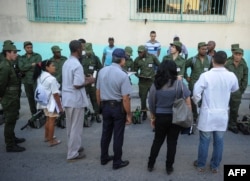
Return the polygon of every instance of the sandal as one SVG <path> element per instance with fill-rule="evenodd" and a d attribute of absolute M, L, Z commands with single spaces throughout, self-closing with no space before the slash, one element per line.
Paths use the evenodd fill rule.
<path fill-rule="evenodd" d="M 50 140 L 46 138 L 45 137 L 44 142 L 48 142 Z M 56 139 L 56 136 L 54 134 L 53 139 Z"/>
<path fill-rule="evenodd" d="M 211 172 L 215 174 L 218 173 L 218 169 L 214 168 L 211 168 Z"/>
<path fill-rule="evenodd" d="M 53 140 L 53 143 L 51 143 L 47 146 L 51 147 L 55 146 L 61 143 L 61 141 L 59 140 Z"/>
<path fill-rule="evenodd" d="M 205 168 L 199 167 L 198 166 L 198 161 L 196 159 L 193 164 L 196 168 L 198 172 L 205 172 Z"/>

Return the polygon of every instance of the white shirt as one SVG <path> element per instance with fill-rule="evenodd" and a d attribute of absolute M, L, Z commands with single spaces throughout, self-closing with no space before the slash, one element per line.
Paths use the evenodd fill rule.
<path fill-rule="evenodd" d="M 239 90 L 238 81 L 234 73 L 230 72 L 223 67 L 219 68 L 212 68 L 211 70 L 200 75 L 199 79 L 194 86 L 193 95 L 192 100 L 197 104 L 202 98 L 202 103 L 199 114 L 198 120 L 198 124 L 197 128 L 202 131 L 207 131 L 205 132 L 214 131 L 226 131 L 228 122 L 228 117 L 229 103 L 231 91 L 232 92 Z"/>
<path fill-rule="evenodd" d="M 83 85 L 85 81 L 85 77 L 83 68 L 79 61 L 76 57 L 72 56 L 71 55 L 63 65 L 62 70 L 62 102 L 64 107 L 81 108 L 86 107 L 89 105 L 86 93 L 85 88 L 76 89 L 74 86 L 79 86 Z"/>
<path fill-rule="evenodd" d="M 59 112 L 58 107 L 56 104 L 53 94 L 57 94 L 56 93 L 60 94 L 60 89 L 59 91 L 60 85 L 57 81 L 56 78 L 49 73 L 45 71 L 42 71 L 41 75 L 38 77 L 37 82 L 37 86 L 39 83 L 43 86 L 46 93 L 49 97 L 49 101 L 47 105 L 48 106 L 43 106 L 38 103 L 37 102 L 37 107 L 38 109 L 43 108 L 47 108 L 49 112 L 53 112 L 52 113 L 57 109 L 57 112 Z"/>

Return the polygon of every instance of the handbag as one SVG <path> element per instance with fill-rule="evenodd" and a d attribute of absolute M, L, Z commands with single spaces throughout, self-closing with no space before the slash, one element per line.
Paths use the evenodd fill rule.
<path fill-rule="evenodd" d="M 177 99 L 177 93 L 178 85 L 179 81 L 177 81 L 176 88 L 176 95 L 175 100 L 173 104 L 173 116 L 172 123 L 176 125 L 178 125 L 184 128 L 190 128 L 193 122 L 193 116 L 192 112 L 187 105 L 184 98 L 183 88 L 183 84 L 181 81 L 181 87 L 182 97 L 181 97 Z"/>

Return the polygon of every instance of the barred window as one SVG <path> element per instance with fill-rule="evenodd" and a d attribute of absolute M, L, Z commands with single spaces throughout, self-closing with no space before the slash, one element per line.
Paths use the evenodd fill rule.
<path fill-rule="evenodd" d="M 156 21 L 186 21 L 209 22 L 233 22 L 235 13 L 236 0 L 130 0 L 130 16 L 131 20 L 139 20 L 144 19 Z"/>
<path fill-rule="evenodd" d="M 27 6 L 27 12 L 28 18 L 30 21 L 45 22 L 60 22 L 75 23 L 73 22 L 80 23 L 84 23 L 86 18 L 85 17 L 85 7 L 84 0 L 26 0 Z"/>

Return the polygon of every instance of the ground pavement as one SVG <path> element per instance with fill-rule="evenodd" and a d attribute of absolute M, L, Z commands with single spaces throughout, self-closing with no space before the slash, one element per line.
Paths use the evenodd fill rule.
<path fill-rule="evenodd" d="M 123 150 L 123 159 L 131 161 L 128 166 L 117 170 L 112 170 L 112 161 L 104 166 L 100 165 L 100 153 L 101 123 L 93 123 L 92 127 L 84 128 L 83 139 L 83 145 L 85 149 L 86 158 L 70 163 L 66 161 L 66 129 L 56 127 L 55 132 L 57 138 L 63 140 L 60 145 L 53 147 L 49 147 L 43 142 L 44 132 L 44 127 L 37 129 L 24 129 L 22 132 L 20 129 L 27 121 L 30 116 L 26 97 L 22 96 L 21 101 L 20 119 L 18 120 L 15 131 L 17 136 L 26 138 L 26 142 L 19 145 L 26 147 L 26 151 L 19 153 L 6 153 L 5 148 L 4 139 L 3 135 L 4 125 L 0 125 L 0 181 L 67 181 L 83 181 L 87 180 L 94 181 L 148 181 L 152 180 L 161 181 L 223 181 L 223 164 L 250 164 L 250 159 L 249 155 L 250 147 L 250 136 L 239 134 L 234 134 L 231 132 L 226 132 L 223 158 L 219 172 L 220 173 L 214 174 L 209 171 L 209 161 L 211 154 L 212 143 L 210 149 L 206 173 L 198 173 L 193 166 L 193 161 L 197 158 L 198 140 L 198 135 L 197 131 L 194 135 L 179 135 L 176 157 L 174 165 L 174 172 L 170 175 L 166 175 L 165 166 L 166 143 L 163 144 L 155 165 L 153 172 L 147 172 L 147 162 L 154 135 L 148 119 L 141 124 L 134 124 L 126 126 Z M 243 99 L 240 110 L 240 115 L 248 113 L 249 100 Z M 140 103 L 135 87 L 132 100 L 132 109 L 134 110 Z M 110 147 L 110 154 L 112 154 L 112 144 Z"/>

